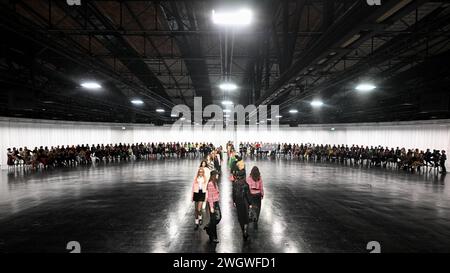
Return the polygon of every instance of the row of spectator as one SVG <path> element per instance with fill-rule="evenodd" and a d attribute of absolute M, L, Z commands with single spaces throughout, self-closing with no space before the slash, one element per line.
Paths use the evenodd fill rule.
<path fill-rule="evenodd" d="M 210 154 L 214 147 L 211 143 L 181 143 L 170 142 L 168 143 L 147 143 L 125 144 L 120 143 L 116 144 L 78 145 L 57 146 L 47 147 L 42 146 L 29 149 L 27 147 L 7 149 L 7 166 L 29 166 L 33 168 L 44 167 L 42 168 L 55 167 L 62 167 L 67 166 L 92 164 L 94 162 L 108 162 L 128 160 L 178 158 L 199 158 Z"/>
<path fill-rule="evenodd" d="M 338 162 L 355 165 L 376 166 L 383 167 L 394 166 L 400 169 L 409 170 L 413 172 L 418 171 L 423 167 L 431 167 L 441 171 L 441 173 L 446 173 L 446 169 L 445 165 L 447 158 L 445 150 L 431 149 L 424 151 L 419 149 L 393 148 L 381 146 L 345 145 L 318 144 L 302 143 L 298 144 L 284 143 L 247 143 L 239 143 L 239 153 L 243 156 L 276 157 L 294 158 L 307 161 L 311 160 L 315 161 Z"/>

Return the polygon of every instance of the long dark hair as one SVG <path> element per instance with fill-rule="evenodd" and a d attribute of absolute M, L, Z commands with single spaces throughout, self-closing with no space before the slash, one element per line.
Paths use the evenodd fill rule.
<path fill-rule="evenodd" d="M 261 177 L 260 172 L 258 168 L 259 167 L 254 166 L 251 171 L 250 175 L 254 181 L 259 181 Z"/>
<path fill-rule="evenodd" d="M 218 183 L 217 185 L 218 180 L 216 176 L 219 174 L 217 171 L 212 171 L 210 175 L 210 177 L 209 181 L 212 182 L 215 188 L 218 189 Z"/>
<path fill-rule="evenodd" d="M 200 164 L 200 168 L 204 167 L 203 166 L 202 167 L 203 163 L 205 163 L 205 167 L 209 166 L 208 165 L 207 161 L 206 160 L 202 160 Z"/>

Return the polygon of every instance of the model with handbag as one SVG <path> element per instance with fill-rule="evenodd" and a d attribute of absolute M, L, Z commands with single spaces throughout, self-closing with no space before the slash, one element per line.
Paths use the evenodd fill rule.
<path fill-rule="evenodd" d="M 264 196 L 264 192 L 263 183 L 258 167 L 254 166 L 251 171 L 250 175 L 247 179 L 247 183 L 249 186 L 251 198 L 251 208 L 249 214 L 250 221 L 254 223 L 254 228 L 256 229 L 258 228 L 258 224 L 261 208 L 261 202 Z"/>
<path fill-rule="evenodd" d="M 219 202 L 220 197 L 219 193 L 218 182 L 217 184 L 219 173 L 216 171 L 212 171 L 210 179 L 207 185 L 207 193 L 206 200 L 210 217 L 208 225 L 204 228 L 206 232 L 209 236 L 210 242 L 215 243 L 219 243 L 217 232 L 217 225 L 221 219 L 221 212 Z"/>

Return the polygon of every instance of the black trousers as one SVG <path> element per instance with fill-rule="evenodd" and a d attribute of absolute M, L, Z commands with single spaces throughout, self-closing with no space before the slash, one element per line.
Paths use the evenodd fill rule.
<path fill-rule="evenodd" d="M 210 240 L 213 240 L 218 238 L 217 235 L 217 222 L 216 209 L 212 214 L 210 208 L 209 207 L 209 209 L 209 213 L 210 217 L 208 225 L 208 234 L 210 238 Z M 219 202 L 215 202 L 214 205 L 214 206 L 217 207 L 216 204 L 217 203 Z M 209 206 L 209 204 L 208 202 L 208 208 Z"/>
<path fill-rule="evenodd" d="M 251 198 L 251 205 L 256 208 L 257 220 L 258 222 L 259 218 L 261 209 L 261 194 L 257 194 L 253 195 L 252 193 Z"/>
<path fill-rule="evenodd" d="M 446 170 L 445 161 L 441 161 L 440 163 L 441 167 L 441 171 L 444 173 L 446 173 Z"/>

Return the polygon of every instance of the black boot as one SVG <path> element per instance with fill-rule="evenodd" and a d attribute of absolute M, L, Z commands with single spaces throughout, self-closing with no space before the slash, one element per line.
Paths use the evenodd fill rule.
<path fill-rule="evenodd" d="M 246 224 L 245 226 L 244 224 L 243 231 L 243 235 L 244 241 L 247 241 L 249 236 L 248 231 L 248 224 Z"/>

